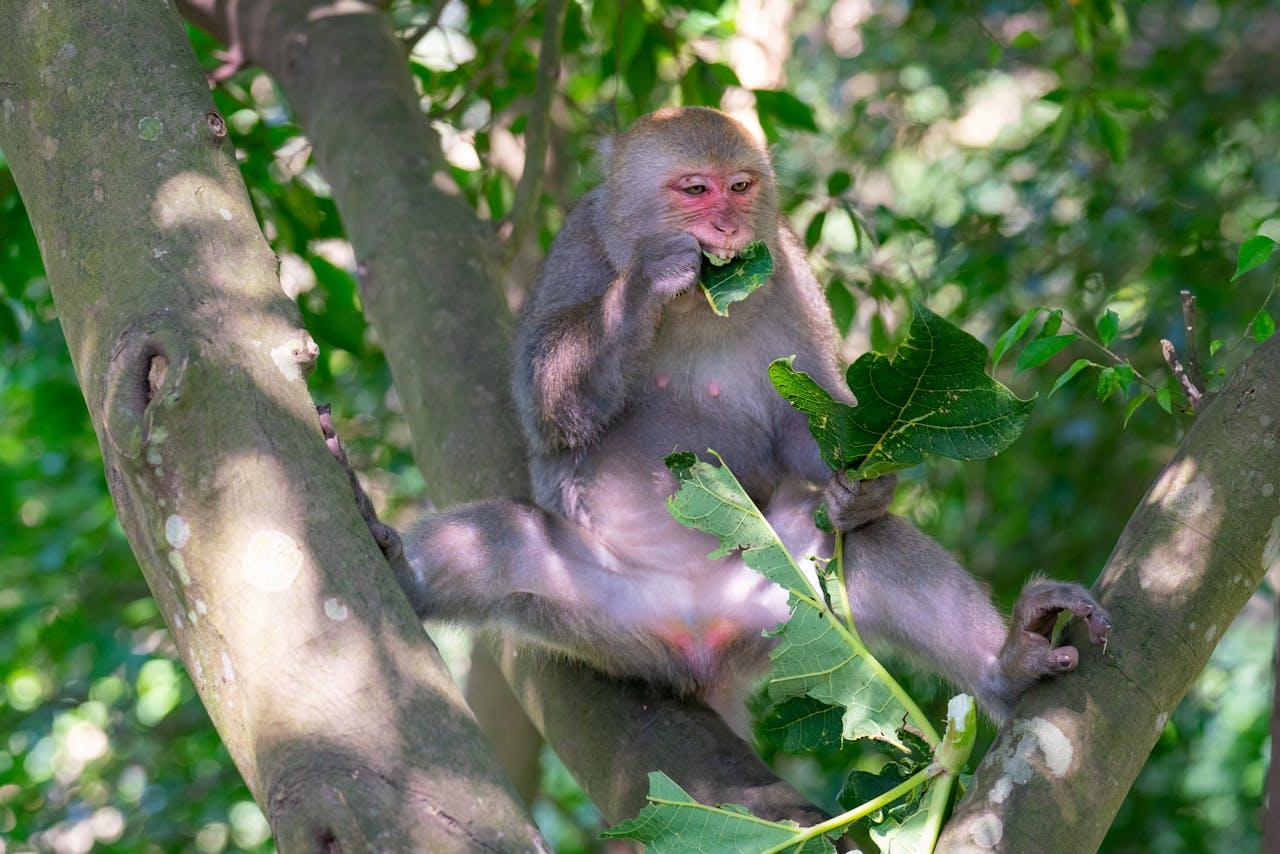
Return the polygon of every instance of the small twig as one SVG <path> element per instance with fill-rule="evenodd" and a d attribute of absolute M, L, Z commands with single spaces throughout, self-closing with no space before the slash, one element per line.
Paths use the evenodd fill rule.
<path fill-rule="evenodd" d="M 1202 390 L 1206 388 L 1205 378 L 1199 360 L 1196 333 L 1195 315 L 1196 297 L 1188 290 L 1184 289 L 1179 292 L 1181 297 L 1185 340 L 1184 345 L 1187 373 L 1191 381 L 1197 388 Z"/>
<path fill-rule="evenodd" d="M 449 0 L 436 0 L 429 17 L 426 22 L 413 28 L 402 39 L 406 52 L 411 52 L 419 41 L 439 25 L 440 20 Z"/>
<path fill-rule="evenodd" d="M 1197 410 L 1203 395 L 1201 389 L 1196 385 L 1188 374 L 1181 361 L 1173 344 L 1167 339 L 1161 339 L 1161 348 L 1163 357 L 1189 400 L 1193 411 Z"/>
<path fill-rule="evenodd" d="M 534 92 L 526 126 L 524 168 L 516 188 L 512 207 L 506 221 L 499 229 L 499 235 L 508 239 L 506 256 L 509 262 L 519 250 L 534 225 L 542 191 L 551 119 L 551 104 L 560 73 L 560 53 L 567 7 L 567 0 L 549 0 L 543 6 L 545 17 Z"/>
<path fill-rule="evenodd" d="M 1153 391 L 1157 391 L 1159 387 L 1136 369 L 1129 360 L 1120 356 L 1105 345 L 1088 334 L 1072 321 L 1064 316 L 1062 322 L 1075 331 L 1078 336 L 1099 349 L 1112 359 L 1118 365 L 1126 365 L 1133 371 L 1135 379 Z"/>

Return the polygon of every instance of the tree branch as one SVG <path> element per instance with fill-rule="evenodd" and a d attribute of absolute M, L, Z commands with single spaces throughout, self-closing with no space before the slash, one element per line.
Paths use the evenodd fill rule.
<path fill-rule="evenodd" d="M 485 497 L 525 494 L 528 488 L 522 441 L 512 418 L 507 383 L 508 316 L 495 271 L 485 263 L 492 255 L 491 233 L 468 206 L 444 194 L 432 183 L 434 136 L 421 110 L 402 51 L 386 16 L 367 3 L 349 2 L 337 14 L 309 17 L 308 11 L 322 0 L 242 0 L 238 17 L 241 32 L 229 33 L 225 16 L 210 21 L 212 32 L 223 41 L 239 39 L 249 58 L 274 74 L 299 115 L 359 258 L 361 302 L 384 347 L 413 434 L 416 460 L 441 505 Z M 737 801 L 766 816 L 818 814 L 799 794 L 775 778 L 714 713 L 704 707 L 659 696 L 640 685 L 610 680 L 560 661 L 547 660 L 509 648 L 500 658 L 522 704 L 605 815 L 614 820 L 633 814 L 643 801 L 645 772 L 659 768 L 709 802 Z M 200 3 L 178 0 L 183 10 Z"/>
<path fill-rule="evenodd" d="M 531 103 L 526 126 L 524 168 L 517 186 L 510 215 L 500 234 L 508 239 L 507 250 L 508 261 L 515 256 L 534 227 L 542 191 L 551 119 L 551 103 L 560 76 L 560 54 L 567 4 L 566 0 L 548 0 L 543 6 L 544 22 L 534 95 Z"/>
<path fill-rule="evenodd" d="M 1190 290 L 1183 289 L 1180 294 L 1184 327 L 1186 363 L 1187 370 L 1191 381 L 1195 387 L 1203 392 L 1207 387 L 1199 359 L 1195 316 L 1196 298 Z"/>
<path fill-rule="evenodd" d="M 1029 691 L 1002 730 L 941 838 L 937 851 L 991 850 L 1013 852 L 1043 849 L 1046 826 L 1074 850 L 1096 850 L 1171 713 L 1207 661 L 1221 635 L 1280 556 L 1280 455 L 1274 453 L 1275 425 L 1280 423 L 1280 338 L 1272 338 L 1247 360 L 1224 390 L 1208 401 L 1172 460 L 1156 480 L 1130 520 L 1094 589 L 1116 622 L 1107 654 L 1083 652 L 1080 670 Z"/>
<path fill-rule="evenodd" d="M 0 78 L 9 81 L 0 115 L 0 139 L 35 229 L 68 343 L 103 452 L 108 483 L 123 526 L 188 671 L 225 744 L 286 851 L 537 849 L 543 845 L 357 514 L 345 476 L 324 447 L 303 376 L 318 352 L 278 283 L 275 258 L 261 235 L 234 154 L 180 23 L 168 4 L 0 0 L 6 31 Z"/>

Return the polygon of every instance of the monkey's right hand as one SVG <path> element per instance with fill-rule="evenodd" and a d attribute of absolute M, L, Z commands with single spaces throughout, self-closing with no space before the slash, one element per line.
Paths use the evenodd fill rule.
<path fill-rule="evenodd" d="M 689 290 L 698 281 L 702 260 L 701 245 L 693 235 L 686 232 L 657 235 L 640 242 L 636 268 L 648 286 L 649 293 L 665 302 Z"/>
<path fill-rule="evenodd" d="M 890 474 L 866 480 L 852 480 L 842 472 L 835 472 L 824 490 L 824 499 L 831 522 L 839 531 L 850 531 L 861 527 L 883 516 L 891 503 L 897 482 L 897 474 Z"/>

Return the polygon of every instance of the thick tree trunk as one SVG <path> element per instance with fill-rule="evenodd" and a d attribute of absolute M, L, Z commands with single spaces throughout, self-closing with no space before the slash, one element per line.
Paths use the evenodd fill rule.
<path fill-rule="evenodd" d="M 527 492 L 523 447 L 507 392 L 508 317 L 496 272 L 485 261 L 499 256 L 493 233 L 466 205 L 440 191 L 432 182 L 432 157 L 438 144 L 422 112 L 402 50 L 385 14 L 374 3 L 352 0 L 341 5 L 317 0 L 178 0 L 183 13 L 277 77 L 311 141 L 359 259 L 362 301 L 383 345 L 414 436 L 416 456 L 435 499 L 442 504 Z M 633 814 L 642 806 L 646 771 L 662 769 L 703 801 L 740 801 L 762 815 L 813 817 L 817 812 L 791 788 L 777 780 L 719 718 L 704 707 L 652 694 L 641 686 L 606 679 L 571 665 L 508 649 L 499 656 L 523 706 L 606 816 L 613 821 Z"/>
<path fill-rule="evenodd" d="M 1205 664 L 1224 631 L 1280 556 L 1280 455 L 1276 448 L 1280 414 L 1280 340 L 1278 336 L 1262 346 L 1202 411 L 1175 456 L 1154 483 L 1129 522 L 1095 589 L 1116 623 L 1106 655 L 1084 653 L 1079 672 L 1045 684 L 1027 694 L 1001 732 L 939 842 L 939 852 L 982 850 L 1016 852 L 1051 849 L 1096 850 L 1173 710 Z"/>
<path fill-rule="evenodd" d="M 167 3 L 0 0 L 5 29 L 0 57 L 0 139 L 35 227 L 64 331 L 101 444 L 111 491 L 128 537 L 206 708 L 285 851 L 334 850 L 539 850 L 544 846 L 382 559 L 351 500 L 347 478 L 325 448 L 303 377 L 315 351 L 295 307 L 278 286 L 275 258 L 259 232 L 221 117 L 216 113 L 178 18 Z"/>

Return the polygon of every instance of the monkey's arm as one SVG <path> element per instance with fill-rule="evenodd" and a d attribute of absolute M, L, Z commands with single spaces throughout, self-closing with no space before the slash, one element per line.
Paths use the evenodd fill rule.
<path fill-rule="evenodd" d="M 515 388 L 525 430 L 533 449 L 545 451 L 572 449 L 590 444 L 624 407 L 628 389 L 653 344 L 663 305 L 695 284 L 701 261 L 700 245 L 692 235 L 677 232 L 641 241 L 628 269 L 606 283 L 583 287 L 582 281 L 593 274 L 609 268 L 602 254 L 589 252 L 591 234 L 567 235 L 559 254 L 554 249 L 518 329 Z M 588 231 L 581 224 L 575 231 Z"/>

